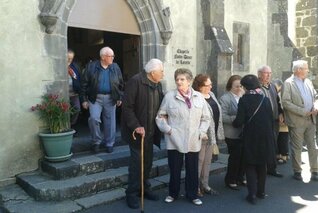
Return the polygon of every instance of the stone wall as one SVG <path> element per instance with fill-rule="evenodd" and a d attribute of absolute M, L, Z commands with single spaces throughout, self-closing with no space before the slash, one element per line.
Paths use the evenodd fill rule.
<path fill-rule="evenodd" d="M 234 32 L 233 31 L 233 22 L 244 23 L 245 25 L 249 25 L 249 40 L 250 44 L 249 46 L 250 50 L 249 55 L 249 69 L 241 71 L 237 70 L 233 70 L 233 74 L 244 75 L 249 73 L 256 74 L 258 67 L 268 62 L 267 52 L 268 50 L 268 37 L 267 33 L 268 13 L 268 1 L 264 1 L 246 0 L 242 1 L 224 0 L 224 9 L 225 13 L 224 22 L 224 26 L 231 41 L 233 45 Z"/>
<path fill-rule="evenodd" d="M 288 18 L 288 6 L 289 2 L 286 0 L 271 0 L 268 5 L 269 9 L 268 20 L 268 31 L 267 29 L 268 37 L 268 60 L 267 64 L 272 68 L 272 79 L 280 79 L 284 80 L 291 75 L 291 65 L 293 60 L 300 57 L 299 53 L 295 47 L 295 45 L 291 39 L 288 34 L 289 25 Z"/>
<path fill-rule="evenodd" d="M 315 77 L 318 73 L 318 29 L 317 8 L 318 4 L 317 0 L 299 0 L 296 5 L 296 45 L 303 57 L 303 59 L 307 60 L 310 69 L 314 76 L 314 83 L 318 87 L 318 79 Z"/>
<path fill-rule="evenodd" d="M 54 62 L 49 58 L 46 50 L 43 46 L 44 40 L 44 33 L 41 28 L 38 18 L 39 10 L 39 0 L 28 1 L 27 3 L 23 0 L 18 0 L 14 1 L 1 1 L 0 26 L 0 44 L 1 48 L 0 55 L 1 60 L 0 67 L 1 76 L 0 85 L 1 97 L 0 120 L 0 134 L 1 138 L 0 155 L 0 185 L 9 182 L 14 181 L 14 176 L 19 173 L 36 169 L 38 168 L 38 160 L 42 155 L 37 134 L 41 125 L 36 114 L 30 111 L 30 107 L 38 103 L 42 94 L 46 91 L 47 84 L 55 78 L 55 69 Z"/>

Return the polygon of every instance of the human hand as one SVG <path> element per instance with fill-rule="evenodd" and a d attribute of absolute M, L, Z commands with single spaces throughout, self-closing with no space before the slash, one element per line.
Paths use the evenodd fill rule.
<path fill-rule="evenodd" d="M 138 134 L 142 135 L 140 136 L 143 137 L 145 136 L 145 131 L 144 127 L 137 127 L 134 131 Z"/>
<path fill-rule="evenodd" d="M 120 106 L 122 103 L 123 102 L 119 100 L 116 102 L 116 106 Z"/>
<path fill-rule="evenodd" d="M 88 109 L 89 107 L 89 103 L 86 101 L 82 103 L 82 107 L 85 109 Z"/>

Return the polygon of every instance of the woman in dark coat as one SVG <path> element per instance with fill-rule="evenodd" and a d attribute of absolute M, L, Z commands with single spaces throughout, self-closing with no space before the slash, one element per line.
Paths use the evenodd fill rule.
<path fill-rule="evenodd" d="M 271 105 L 269 99 L 261 93 L 259 81 L 255 75 L 246 75 L 241 80 L 241 85 L 245 88 L 246 92 L 239 101 L 238 106 L 238 111 L 236 119 L 232 122 L 234 127 L 239 127 L 244 126 L 242 139 L 243 139 L 244 152 L 244 157 L 246 169 L 247 186 L 248 190 L 248 195 L 246 198 L 249 203 L 256 204 L 256 197 L 263 199 L 265 195 L 266 168 L 266 164 L 275 161 L 275 153 L 273 147 L 274 138 L 273 131 L 273 118 Z"/>

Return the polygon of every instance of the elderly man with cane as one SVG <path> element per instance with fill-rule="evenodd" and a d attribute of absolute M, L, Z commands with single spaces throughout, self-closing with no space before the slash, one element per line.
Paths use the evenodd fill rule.
<path fill-rule="evenodd" d="M 150 184 L 148 180 L 150 171 L 151 171 L 153 158 L 153 144 L 160 146 L 161 134 L 155 123 L 155 118 L 163 97 L 162 87 L 160 82 L 164 76 L 163 63 L 158 59 L 152 59 L 144 66 L 144 71 L 137 74 L 130 79 L 126 84 L 122 106 L 122 124 L 121 129 L 122 139 L 129 144 L 130 152 L 128 184 L 128 187 L 126 191 L 126 199 L 128 207 L 135 209 L 139 208 L 138 196 L 144 195 L 145 198 L 149 200 L 159 200 L 159 197 L 150 191 Z M 141 158 L 143 155 L 143 177 L 141 178 Z M 143 148 L 143 153 L 141 153 L 141 148 Z M 140 147 L 142 143 L 144 147 Z M 141 180 L 143 179 L 142 185 L 140 180 Z"/>

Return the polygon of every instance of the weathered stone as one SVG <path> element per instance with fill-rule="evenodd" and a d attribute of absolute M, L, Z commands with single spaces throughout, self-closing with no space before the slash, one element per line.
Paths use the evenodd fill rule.
<path fill-rule="evenodd" d="M 67 161 L 58 163 L 53 163 L 46 161 L 42 161 L 41 164 L 42 171 L 46 172 L 53 176 L 56 179 L 64 179 L 72 177 L 78 176 L 78 175 L 80 171 L 80 167 L 79 163 L 74 162 L 73 160 L 71 160 Z"/>
<path fill-rule="evenodd" d="M 297 29 L 296 27 L 296 37 L 299 38 L 304 38 L 308 36 L 308 32 L 306 28 L 302 27 L 298 27 Z"/>
<path fill-rule="evenodd" d="M 297 27 L 301 27 L 302 26 L 301 23 L 302 25 L 302 20 L 304 20 L 300 17 L 297 17 L 296 20 L 296 25 Z"/>
<path fill-rule="evenodd" d="M 310 46 L 308 47 L 307 48 L 307 55 L 310 56 L 317 56 L 318 54 L 318 46 Z"/>
<path fill-rule="evenodd" d="M 296 5 L 296 10 L 299 11 L 307 9 L 310 9 L 316 7 L 316 4 L 314 0 L 300 0 Z"/>
<path fill-rule="evenodd" d="M 318 44 L 318 38 L 315 36 L 310 37 L 306 38 L 304 45 L 305 46 L 314 46 Z"/>
<path fill-rule="evenodd" d="M 86 209 L 99 205 L 107 203 L 123 198 L 125 195 L 125 191 L 123 188 L 119 188 L 114 190 L 113 190 L 96 194 L 96 195 L 75 200 L 75 202 Z"/>
<path fill-rule="evenodd" d="M 303 16 L 304 14 L 305 13 L 301 11 L 297 11 L 296 14 L 296 16 Z"/>
<path fill-rule="evenodd" d="M 11 213 L 24 213 L 28 212 L 37 213 L 64 213 L 77 212 L 83 209 L 82 208 L 82 207 L 76 204 L 77 203 L 72 201 L 54 202 L 40 202 L 31 200 L 29 201 L 23 202 L 19 201 L 6 203 L 4 207 Z"/>
<path fill-rule="evenodd" d="M 302 26 L 308 26 L 317 25 L 317 23 L 318 21 L 316 16 L 309 16 L 311 17 L 304 18 L 302 22 Z"/>
<path fill-rule="evenodd" d="M 316 26 L 315 26 L 311 28 L 311 36 L 317 36 L 318 34 L 318 27 Z"/>
<path fill-rule="evenodd" d="M 312 67 L 318 68 L 318 56 L 314 56 L 312 59 Z M 317 74 L 316 71 L 315 73 Z M 317 79 L 318 79 L 318 78 L 317 77 Z"/>
<path fill-rule="evenodd" d="M 91 174 L 104 171 L 105 170 L 104 161 L 101 159 L 95 156 L 84 156 L 86 157 L 77 158 L 73 159 L 74 162 L 79 164 L 81 173 L 86 174 Z"/>

